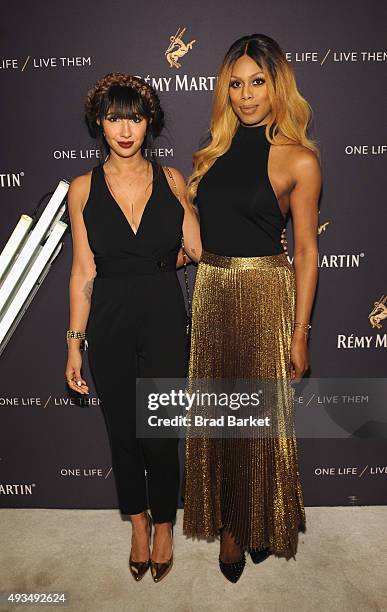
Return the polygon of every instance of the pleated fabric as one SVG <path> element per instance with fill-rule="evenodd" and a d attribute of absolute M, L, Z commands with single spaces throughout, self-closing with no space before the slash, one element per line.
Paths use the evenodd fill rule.
<path fill-rule="evenodd" d="M 187 429 L 185 452 L 183 532 L 188 536 L 210 538 L 218 535 L 221 528 L 228 530 L 243 548 L 268 548 L 277 556 L 294 557 L 297 550 L 298 532 L 305 529 L 305 512 L 298 468 L 297 444 L 294 427 L 294 390 L 290 382 L 290 348 L 295 312 L 295 276 L 293 267 L 285 254 L 255 257 L 224 257 L 204 251 L 197 270 L 192 307 L 192 327 L 188 385 L 189 389 L 196 389 L 206 379 L 258 379 L 275 381 L 275 392 L 271 393 L 272 402 L 266 401 L 266 408 L 270 408 L 273 426 L 272 436 L 258 431 L 247 438 L 242 436 L 217 438 L 193 430 Z"/>

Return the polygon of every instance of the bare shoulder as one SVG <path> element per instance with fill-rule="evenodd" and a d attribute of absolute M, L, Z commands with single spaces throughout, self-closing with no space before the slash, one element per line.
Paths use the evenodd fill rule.
<path fill-rule="evenodd" d="M 320 173 L 320 162 L 315 152 L 305 146 L 298 144 L 293 144 L 284 146 L 287 150 L 287 160 L 295 176 L 305 173 Z"/>
<path fill-rule="evenodd" d="M 86 173 L 75 177 L 71 180 L 69 190 L 71 190 L 74 194 L 78 194 L 83 192 L 89 189 L 91 180 L 92 171 L 91 170 Z"/>
<path fill-rule="evenodd" d="M 314 177 L 317 181 L 321 174 L 320 162 L 315 152 L 305 146 L 298 144 L 282 144 L 274 146 L 277 154 L 277 159 L 281 164 L 282 168 L 286 169 L 296 182 L 297 181 L 306 177 Z"/>
<path fill-rule="evenodd" d="M 68 204 L 70 208 L 74 209 L 80 207 L 82 209 L 87 200 L 90 190 L 92 170 L 84 174 L 83 174 L 76 177 L 71 180 L 68 192 Z"/>

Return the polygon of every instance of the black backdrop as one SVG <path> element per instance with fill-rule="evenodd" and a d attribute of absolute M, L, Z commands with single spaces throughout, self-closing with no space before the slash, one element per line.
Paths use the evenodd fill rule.
<path fill-rule="evenodd" d="M 2 5 L 0 63 L 2 126 L 0 173 L 1 222 L 0 239 L 1 250 L 22 213 L 31 213 L 42 195 L 55 188 L 60 178 L 70 179 L 97 164 L 95 144 L 89 137 L 83 121 L 83 101 L 88 88 L 106 72 L 121 71 L 145 77 L 158 90 L 167 118 L 167 129 L 156 145 L 160 161 L 178 167 L 187 176 L 191 170 L 191 157 L 207 129 L 216 72 L 227 48 L 237 37 L 255 32 L 268 34 L 279 42 L 296 71 L 299 88 L 315 110 L 312 131 L 321 148 L 324 185 L 320 209 L 320 275 L 310 343 L 311 375 L 316 378 L 361 378 L 369 381 L 386 376 L 387 321 L 381 319 L 380 328 L 372 328 L 368 316 L 377 300 L 387 293 L 385 270 L 386 184 L 385 162 L 387 146 L 382 103 L 386 93 L 385 79 L 387 58 L 385 43 L 386 4 L 377 0 L 332 2 L 278 0 L 274 2 L 245 0 L 186 3 L 149 0 L 137 5 L 119 0 L 58 3 L 38 0 Z M 87 401 L 69 397 L 64 378 L 66 355 L 65 331 L 68 323 L 68 281 L 71 263 L 71 237 L 66 234 L 62 251 L 0 358 L 0 506 L 9 507 L 116 508 L 115 490 L 103 421 L 93 387 Z M 386 504 L 387 441 L 381 438 L 363 439 L 353 434 L 347 438 L 300 439 L 300 466 L 306 505 Z M 165 54 L 170 38 L 184 27 L 183 42 L 195 41 L 178 68 L 169 66 Z M 291 256 L 291 227 L 289 223 L 289 248 Z M 85 363 L 85 377 L 92 383 Z"/>

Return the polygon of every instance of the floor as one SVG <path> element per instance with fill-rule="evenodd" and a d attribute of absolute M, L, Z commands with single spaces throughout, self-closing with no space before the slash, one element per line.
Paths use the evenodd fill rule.
<path fill-rule="evenodd" d="M 174 543 L 174 568 L 160 584 L 153 583 L 150 572 L 138 584 L 133 580 L 127 567 L 130 543 L 130 523 L 122 520 L 117 510 L 0 509 L 0 591 L 65 592 L 68 599 L 66 606 L 44 604 L 11 606 L 7 604 L 0 605 L 0 610 L 51 609 L 60 607 L 67 611 L 86 612 L 213 612 L 337 612 L 387 611 L 387 506 L 306 508 L 307 531 L 300 535 L 296 560 L 271 557 L 256 567 L 249 558 L 241 579 L 235 585 L 227 582 L 220 572 L 217 565 L 218 543 L 188 540 L 181 534 L 182 510 L 178 511 Z"/>

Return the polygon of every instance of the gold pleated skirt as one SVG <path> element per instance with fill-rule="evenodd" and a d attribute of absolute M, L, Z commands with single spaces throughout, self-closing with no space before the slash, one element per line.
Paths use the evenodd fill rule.
<path fill-rule="evenodd" d="M 210 538 L 218 535 L 221 527 L 230 532 L 238 543 L 245 548 L 268 548 L 277 556 L 294 557 L 297 547 L 299 530 L 305 531 L 305 512 L 298 468 L 297 445 L 294 428 L 294 390 L 290 382 L 290 348 L 295 312 L 295 273 L 285 254 L 257 257 L 226 257 L 203 251 L 197 272 L 192 304 L 192 326 L 188 384 L 195 388 L 195 381 L 206 379 L 277 379 L 283 382 L 284 392 L 278 394 L 275 410 L 278 427 L 278 435 L 262 437 L 216 438 L 204 435 L 190 435 L 189 427 L 186 435 L 184 480 L 184 514 L 183 531 L 187 536 Z"/>

